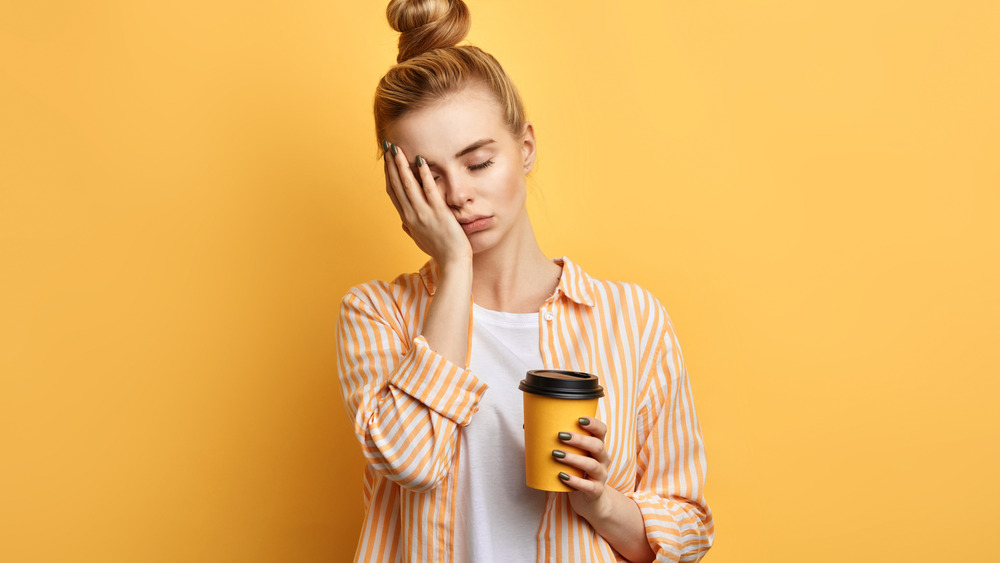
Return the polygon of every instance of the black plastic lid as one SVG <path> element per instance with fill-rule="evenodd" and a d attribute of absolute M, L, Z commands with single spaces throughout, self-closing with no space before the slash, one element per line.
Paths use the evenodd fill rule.
<path fill-rule="evenodd" d="M 582 372 L 559 370 L 531 370 L 526 373 L 526 378 L 520 382 L 519 389 L 524 392 L 548 397 L 568 399 L 590 399 L 603 397 L 604 393 L 597 376 Z"/>

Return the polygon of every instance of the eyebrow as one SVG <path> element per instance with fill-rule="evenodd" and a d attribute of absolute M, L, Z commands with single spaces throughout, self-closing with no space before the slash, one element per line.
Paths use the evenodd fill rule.
<path fill-rule="evenodd" d="M 478 149 L 495 142 L 493 139 L 481 139 L 469 145 L 457 153 L 456 152 L 455 158 L 459 158 L 468 154 Z M 435 166 L 434 162 L 424 159 L 428 166 Z M 415 164 L 411 165 L 415 167 Z"/>
<path fill-rule="evenodd" d="M 491 143 L 496 142 L 492 139 L 481 139 L 471 144 L 456 154 L 456 158 L 461 157 L 482 147 Z"/>

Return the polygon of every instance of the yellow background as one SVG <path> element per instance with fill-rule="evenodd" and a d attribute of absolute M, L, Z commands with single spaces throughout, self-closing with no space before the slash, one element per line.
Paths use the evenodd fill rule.
<path fill-rule="evenodd" d="M 498 56 L 521 88 L 540 143 L 529 203 L 542 247 L 551 256 L 568 255 L 598 277 L 633 280 L 655 292 L 672 315 L 691 375 L 709 458 L 708 496 L 719 526 L 712 562 L 981 561 L 993 555 L 997 484 L 1000 195 L 1000 10 L 996 1 L 548 1 L 472 0 L 472 41 Z M 376 81 L 394 60 L 396 36 L 385 23 L 383 1 L 180 2 L 4 2 L 0 12 L 0 561 L 9 562 L 347 561 L 360 527 L 362 459 L 341 404 L 335 369 L 334 326 L 340 297 L 352 284 L 414 270 L 424 258 L 406 237 L 384 192 L 369 106 Z"/>

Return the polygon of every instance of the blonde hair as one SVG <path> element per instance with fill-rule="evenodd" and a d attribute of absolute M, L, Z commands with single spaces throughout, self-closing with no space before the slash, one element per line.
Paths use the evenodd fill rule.
<path fill-rule="evenodd" d="M 385 140 L 388 127 L 408 112 L 424 107 L 468 86 L 482 86 L 492 93 L 502 108 L 506 123 L 513 135 L 518 136 L 523 132 L 526 120 L 523 104 L 515 86 L 498 61 L 491 55 L 472 45 L 458 45 L 466 36 L 471 25 L 469 10 L 462 0 L 390 0 L 386 12 L 390 26 L 400 33 L 397 62 L 381 79 L 375 91 L 374 110 L 377 141 Z"/>

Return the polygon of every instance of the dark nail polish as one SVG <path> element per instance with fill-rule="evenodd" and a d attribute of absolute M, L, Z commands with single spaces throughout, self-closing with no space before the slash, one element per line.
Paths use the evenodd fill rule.
<path fill-rule="evenodd" d="M 383 140 L 381 144 L 384 152 L 388 152 L 390 149 L 390 145 L 388 141 L 387 140 Z"/>
<path fill-rule="evenodd" d="M 570 433 L 564 432 L 560 432 L 558 435 L 558 439 L 562 441 L 570 440 L 572 436 L 571 435 Z"/>
<path fill-rule="evenodd" d="M 559 459 L 562 459 L 566 457 L 566 453 L 563 451 L 557 449 L 552 451 L 552 456 Z"/>
<path fill-rule="evenodd" d="M 579 417 L 579 424 L 582 426 L 586 426 L 590 424 L 590 419 L 585 417 L 581 417 L 580 419 Z"/>
<path fill-rule="evenodd" d="M 422 157 L 418 155 L 416 158 L 416 164 L 418 168 L 423 166 L 424 161 L 423 161 Z"/>
<path fill-rule="evenodd" d="M 396 145 L 394 144 L 392 145 L 391 146 L 391 151 L 393 155 L 394 156 L 396 156 L 398 154 L 398 150 Z"/>
<path fill-rule="evenodd" d="M 558 476 L 561 480 L 566 481 L 568 481 L 570 477 L 569 475 L 563 472 L 559 472 Z"/>

